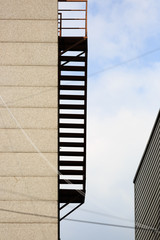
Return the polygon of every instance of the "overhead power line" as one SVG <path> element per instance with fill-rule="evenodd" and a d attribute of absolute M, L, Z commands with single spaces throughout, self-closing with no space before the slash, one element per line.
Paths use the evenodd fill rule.
<path fill-rule="evenodd" d="M 118 216 L 117 216 L 110 214 L 104 212 L 104 213 L 92 210 L 81 208 L 79 208 L 78 211 L 81 211 L 94 214 L 97 215 L 104 216 L 102 217 L 107 217 L 120 220 L 131 222 L 133 222 L 135 221 L 127 218 L 125 218 Z"/>
<path fill-rule="evenodd" d="M 130 229 L 135 230 L 135 229 L 139 230 L 150 231 L 159 233 L 160 231 L 157 229 L 156 229 L 149 227 L 141 227 L 137 226 L 135 227 L 133 226 L 121 225 L 109 223 L 98 222 L 92 221 L 81 220 L 75 219 L 74 219 L 67 218 L 63 220 L 68 221 L 70 221 L 80 223 L 91 224 L 104 226 L 113 227 L 119 228 Z"/>
<path fill-rule="evenodd" d="M 63 220 L 68 221 L 80 223 L 96 225 L 104 226 L 108 227 L 112 227 L 119 228 L 135 230 L 135 229 L 140 230 L 146 231 L 150 231 L 158 233 L 160 232 L 159 230 L 148 226 L 140 225 L 142 224 L 137 224 L 137 226 L 136 227 L 127 225 L 123 225 L 108 223 L 93 221 L 84 220 L 76 219 L 66 218 Z M 58 218 L 56 217 L 42 214 L 38 214 L 26 212 L 16 211 L 8 209 L 4 209 L 0 208 L 0 211 L 8 212 L 16 214 L 19 214 L 33 216 L 46 218 L 58 220 Z"/>
<path fill-rule="evenodd" d="M 150 51 L 146 52 L 141 55 L 139 55 L 135 57 L 131 58 L 127 60 L 111 66 L 109 67 L 107 67 L 96 72 L 94 72 L 90 74 L 89 73 L 89 78 L 93 77 L 94 76 L 99 74 L 99 73 L 111 70 L 123 65 L 127 64 L 136 60 L 142 58 L 146 56 L 154 53 L 158 51 L 160 51 L 160 48 L 155 48 L 157 49 L 154 49 Z"/>
<path fill-rule="evenodd" d="M 146 231 L 150 231 L 158 233 L 160 232 L 158 229 L 153 228 L 149 226 L 147 226 L 140 224 L 138 224 L 137 222 L 136 227 L 127 225 L 123 225 L 108 223 L 93 221 L 84 220 L 76 219 L 66 218 L 63 220 L 68 221 L 80 223 L 96 225 L 100 225 L 103 226 L 119 228 L 135 230 L 135 229 L 140 230 Z M 6 209 L 0 208 L 0 211 L 7 212 L 15 214 L 25 215 L 39 217 L 53 219 L 58 220 L 58 218 L 54 216 L 52 216 L 41 214 L 34 213 L 28 212 L 17 211 L 9 209 Z"/>
<path fill-rule="evenodd" d="M 121 228 L 135 229 L 135 227 L 133 226 L 122 225 L 107 223 L 100 222 L 90 221 L 82 220 L 74 219 L 66 218 L 63 220 L 68 221 L 76 222 L 80 223 L 91 224 L 105 226 Z"/>

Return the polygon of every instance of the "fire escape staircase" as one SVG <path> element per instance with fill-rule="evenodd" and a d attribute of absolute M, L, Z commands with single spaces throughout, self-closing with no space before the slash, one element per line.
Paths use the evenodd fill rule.
<path fill-rule="evenodd" d="M 71 24 L 70 19 L 75 19 L 70 17 L 69 18 L 63 17 L 63 9 L 59 9 L 59 65 L 58 67 L 59 71 L 58 75 L 59 83 L 58 89 L 59 109 L 58 155 L 59 179 L 59 210 L 63 209 L 70 204 L 79 204 L 59 219 L 62 220 L 81 205 L 84 204 L 86 187 L 86 119 L 87 97 L 87 38 L 86 34 L 87 12 L 87 1 L 75 1 L 76 2 L 81 2 L 85 3 L 85 7 L 74 11 L 81 11 L 85 13 L 85 18 L 76 18 L 77 21 L 85 21 L 85 27 L 63 27 L 63 25 L 68 18 Z M 79 36 L 70 36 L 70 30 L 72 29 L 80 31 Z M 69 10 L 64 9 L 64 12 L 72 12 L 75 10 L 67 9 Z M 62 1 L 67 3 L 70 0 Z M 64 29 L 66 32 L 62 33 Z"/>

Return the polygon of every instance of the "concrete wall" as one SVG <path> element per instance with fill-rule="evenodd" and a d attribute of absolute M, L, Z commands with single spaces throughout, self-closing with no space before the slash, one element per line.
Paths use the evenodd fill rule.
<path fill-rule="evenodd" d="M 0 0 L 0 94 L 6 103 L 13 115 L 12 117 L 0 99 L 0 137 L 1 141 L 0 148 L 0 240 L 58 240 L 57 201 L 57 175 L 56 171 L 57 167 L 57 127 L 58 123 L 57 114 L 58 109 L 57 92 L 58 78 L 57 80 L 58 62 L 57 15 L 57 0 Z M 52 169 L 28 140 L 24 134 L 19 128 L 13 117 L 14 116 L 29 137 L 44 156 L 53 166 Z M 43 215 L 52 216 L 48 218 Z"/>

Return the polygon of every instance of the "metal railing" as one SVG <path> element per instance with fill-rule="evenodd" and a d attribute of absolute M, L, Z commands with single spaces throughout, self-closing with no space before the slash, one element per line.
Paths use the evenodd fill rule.
<path fill-rule="evenodd" d="M 88 37 L 87 36 L 87 1 L 89 0 L 85 0 L 69 1 L 59 0 L 58 19 L 58 34 L 60 37 L 65 36 L 73 36 L 73 30 L 74 32 L 74 36 Z M 67 5 L 64 4 L 68 2 L 76 2 L 77 4 L 76 8 L 74 9 L 67 8 Z M 63 8 L 61 8 L 60 2 L 61 4 L 63 1 Z M 80 7 L 82 8 L 79 8 L 78 4 L 82 5 Z M 76 14 L 76 18 L 75 16 Z"/>

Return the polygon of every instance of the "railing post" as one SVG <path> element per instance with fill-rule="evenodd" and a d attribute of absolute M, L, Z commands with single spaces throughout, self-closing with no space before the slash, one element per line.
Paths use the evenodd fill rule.
<path fill-rule="evenodd" d="M 86 7 L 85 20 L 85 37 L 87 37 L 87 23 L 88 9 L 88 2 L 86 0 Z"/>
<path fill-rule="evenodd" d="M 61 9 L 57 10 L 60 12 L 58 13 L 60 16 L 60 23 L 58 28 L 59 36 L 69 36 L 70 33 L 70 36 L 73 36 L 70 31 L 72 30 L 76 30 L 75 33 L 79 33 L 78 37 L 87 37 L 87 17 L 88 1 L 86 0 L 59 0 L 58 2 L 77 2 L 83 2 L 84 5 L 83 6 L 81 9 Z M 77 12 L 81 13 L 81 17 L 76 18 L 71 16 L 73 15 L 72 14 L 73 12 Z M 80 24 L 75 24 L 77 25 L 71 27 L 70 23 L 74 22 L 80 22 L 81 24 L 81 26 L 78 25 Z M 70 16 L 71 17 L 64 17 L 65 13 L 66 11 Z M 68 21 L 67 26 L 63 25 L 65 24 L 62 23 L 66 21 Z M 68 32 L 66 33 L 63 31 L 63 35 L 61 30 L 67 30 Z M 77 36 L 77 34 L 74 35 Z M 82 32 L 83 30 L 83 34 Z"/>
<path fill-rule="evenodd" d="M 58 24 L 59 25 L 58 28 L 59 37 L 63 36 L 62 35 L 62 13 L 58 13 L 58 15 L 59 17 L 60 15 L 60 19 L 58 16 Z"/>

